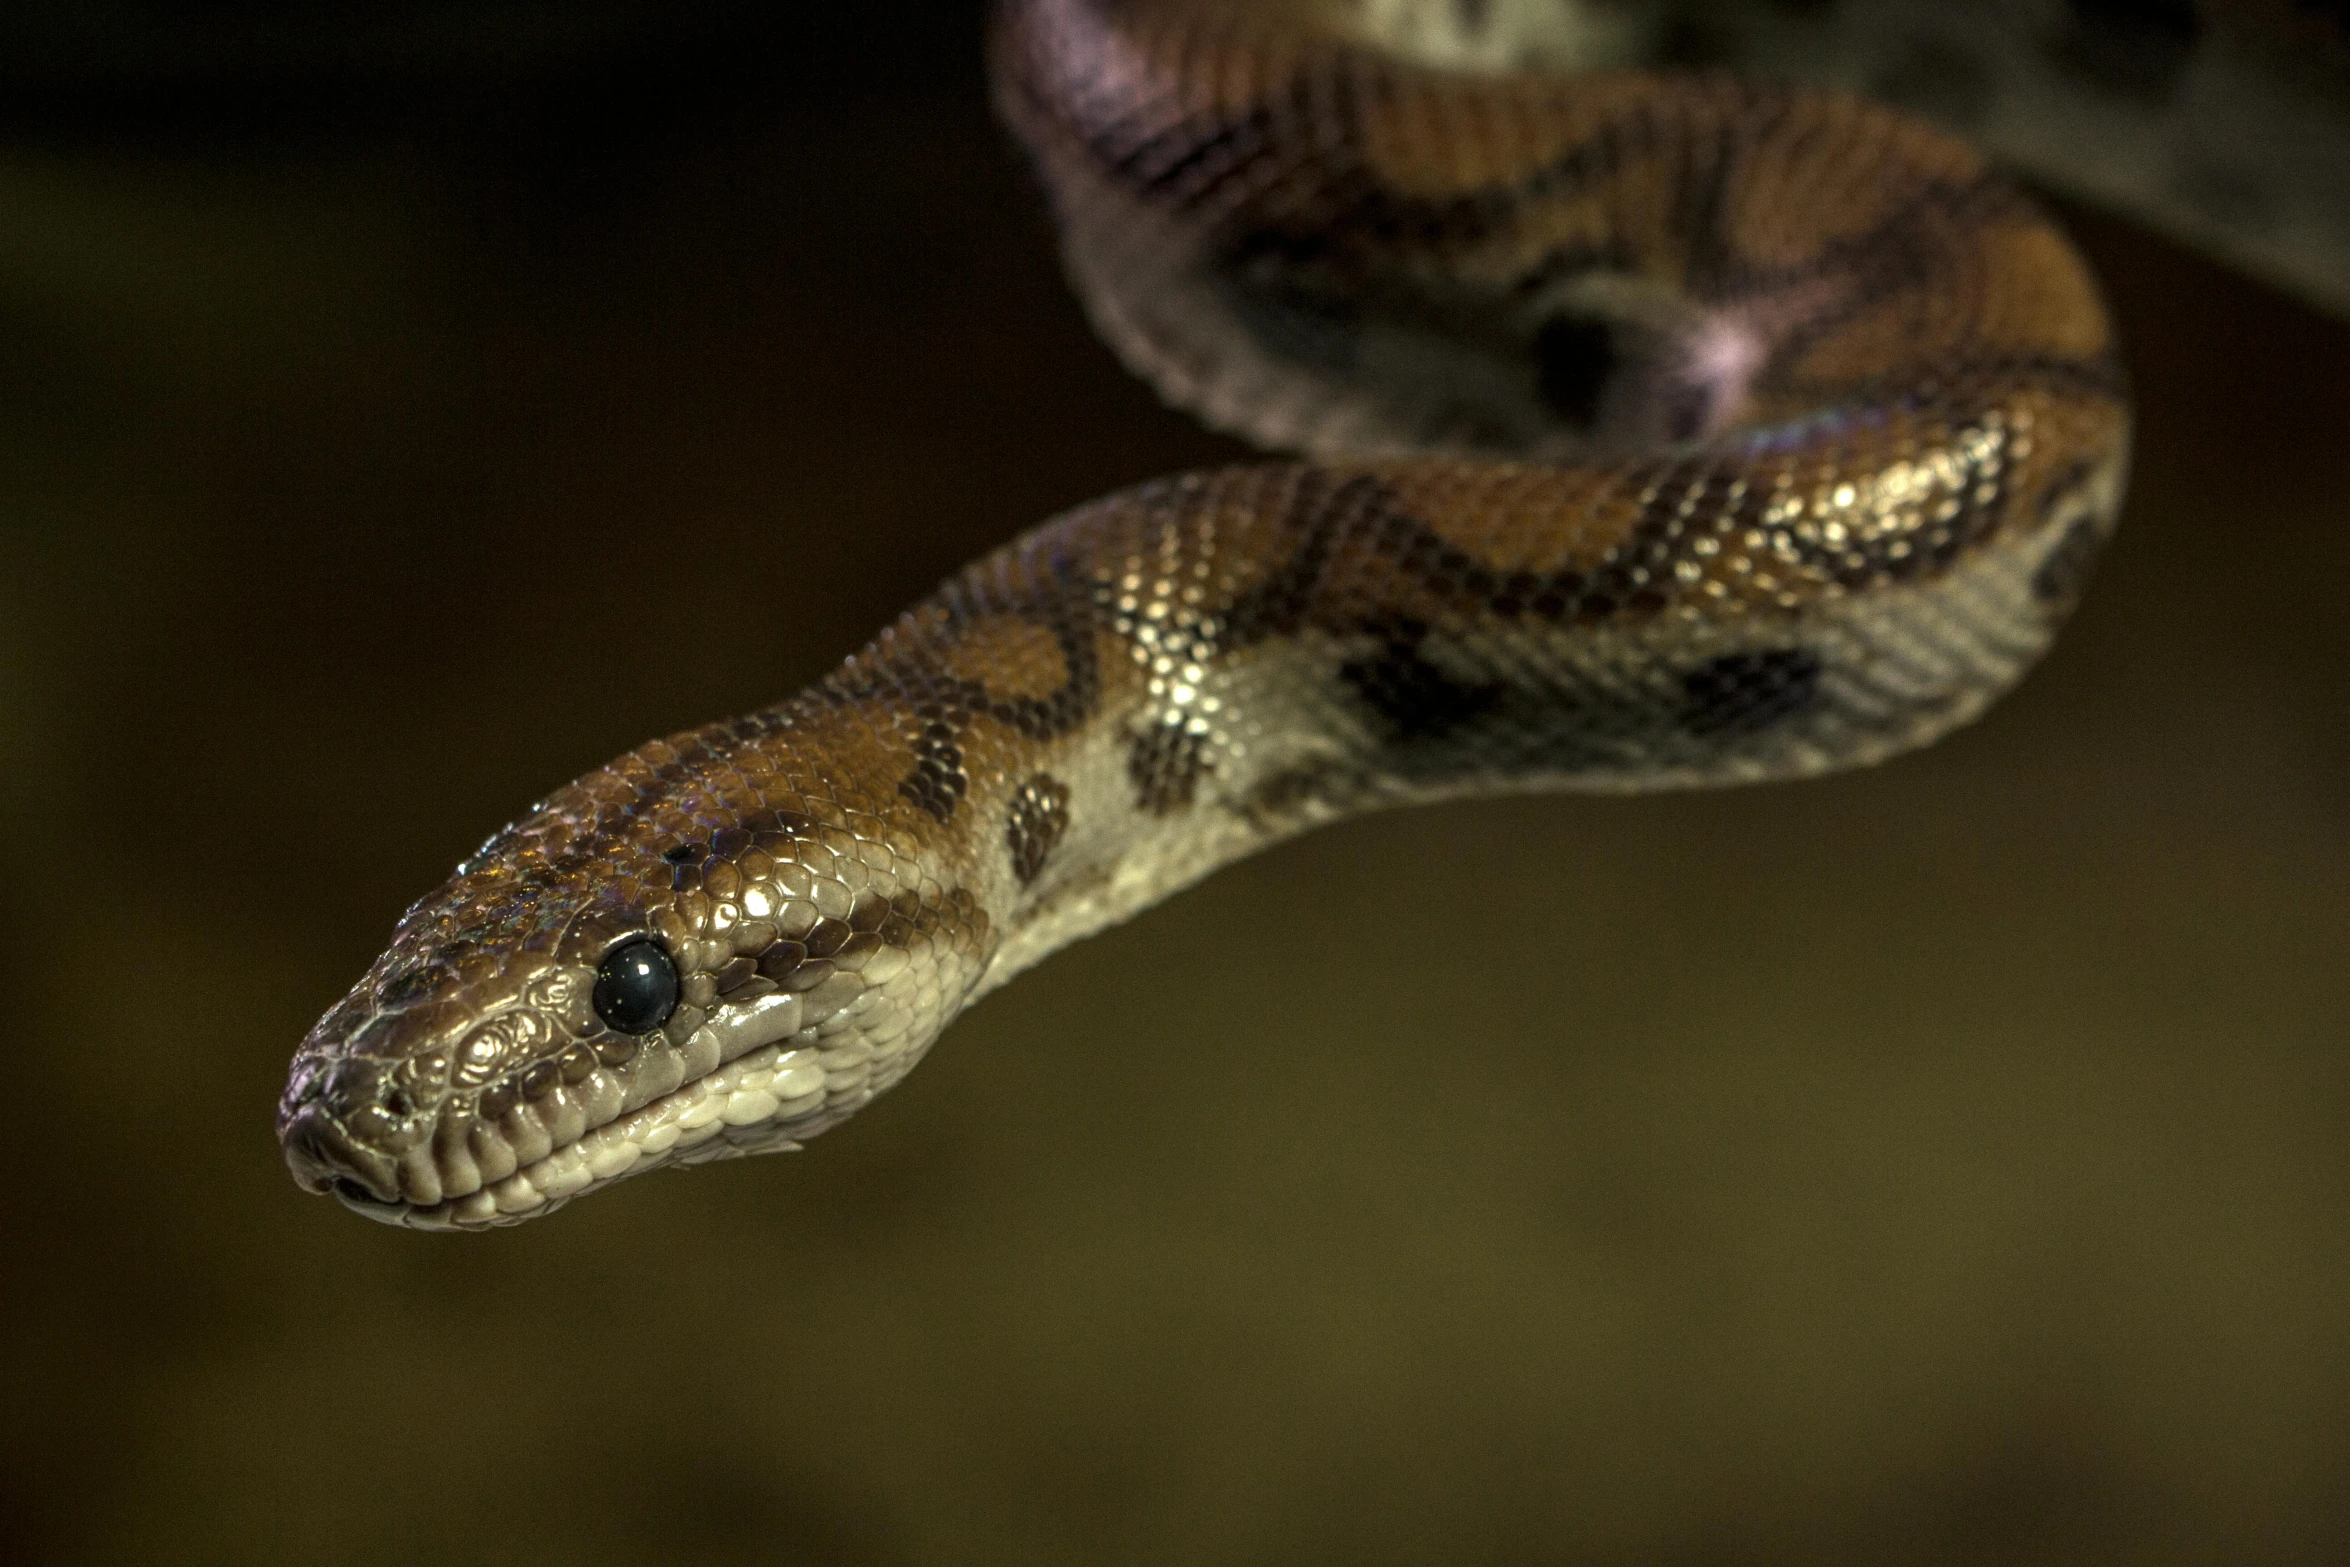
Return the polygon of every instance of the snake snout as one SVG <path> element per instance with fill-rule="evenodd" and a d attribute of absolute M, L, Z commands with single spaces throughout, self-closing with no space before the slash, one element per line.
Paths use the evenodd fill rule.
<path fill-rule="evenodd" d="M 335 1193 L 351 1208 L 384 1218 L 405 1209 L 410 1196 L 403 1189 L 399 1160 L 423 1135 L 410 1095 L 397 1081 L 389 1063 L 365 1057 L 344 1057 L 309 1075 L 300 1096 L 291 1096 L 281 1128 L 281 1144 L 296 1183 L 317 1194 Z"/>
<path fill-rule="evenodd" d="M 315 1100 L 295 1113 L 280 1133 L 284 1154 L 294 1180 L 305 1190 L 322 1195 L 332 1192 L 342 1194 L 355 1206 L 366 1200 L 387 1207 L 400 1203 L 394 1159 L 357 1141 L 332 1113 L 324 1101 Z"/>

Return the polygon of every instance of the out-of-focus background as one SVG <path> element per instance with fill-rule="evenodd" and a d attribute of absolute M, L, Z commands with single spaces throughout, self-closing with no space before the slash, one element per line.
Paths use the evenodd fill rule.
<path fill-rule="evenodd" d="M 295 1190 L 270 1135 L 285 1058 L 418 893 L 540 792 L 650 735 L 771 701 L 809 680 L 957 564 L 1056 509 L 1145 475 L 1236 455 L 1124 378 L 1061 289 L 1040 207 L 983 105 L 976 5 L 710 9 L 385 6 L 364 26 L 257 0 L 191 20 L 125 1 L 17 8 L 0 35 L 0 974 L 8 1007 L 0 1163 L 0 1561 L 244 1563 L 2339 1562 L 2350 1556 L 2350 331 L 2104 216 L 2067 209 L 2123 321 L 2143 403 L 2126 523 L 2073 630 L 2042 671 L 1976 729 L 1886 769 L 1801 786 L 1678 798 L 1513 800 L 1361 820 L 1244 865 L 990 998 L 895 1095 L 804 1153 L 631 1182 L 526 1228 L 467 1239 L 395 1233 Z"/>

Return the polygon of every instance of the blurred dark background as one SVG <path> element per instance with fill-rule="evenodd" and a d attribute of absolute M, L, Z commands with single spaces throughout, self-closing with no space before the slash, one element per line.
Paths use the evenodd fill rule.
<path fill-rule="evenodd" d="M 9 1003 L 0 1300 L 0 1560 L 11 1562 L 2337 1562 L 2350 1558 L 2350 835 L 2349 331 L 2110 219 L 2068 209 L 2124 324 L 2142 397 L 2141 454 L 2124 528 L 2074 630 L 2040 673 L 1978 728 L 1896 766 L 1803 786 L 1680 798 L 1515 800 L 1362 820 L 1252 862 L 1027 976 L 958 1025 L 905 1088 L 805 1154 L 636 1181 L 522 1230 L 451 1240 L 377 1228 L 292 1187 L 269 1130 L 286 1055 L 421 891 L 531 798 L 644 737 L 774 700 L 817 674 L 952 567 L 1049 512 L 1141 476 L 1233 455 L 1123 377 L 1060 288 L 1040 207 L 983 105 L 977 6 L 377 6 L 364 25 L 293 5 L 59 4 L 0 20 L 0 973 Z"/>

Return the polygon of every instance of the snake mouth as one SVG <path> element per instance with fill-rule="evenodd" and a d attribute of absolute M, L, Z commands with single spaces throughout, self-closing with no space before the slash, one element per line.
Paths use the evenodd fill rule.
<path fill-rule="evenodd" d="M 346 1126 L 321 1103 L 314 1100 L 302 1106 L 281 1129 L 282 1151 L 295 1181 L 304 1190 L 314 1194 L 336 1194 L 350 1204 L 362 1200 L 379 1207 L 404 1207 L 398 1192 L 398 1173 L 393 1159 L 352 1135 Z"/>
<path fill-rule="evenodd" d="M 490 1180 L 470 1158 L 465 1169 L 451 1169 L 451 1159 L 433 1160 L 441 1189 L 467 1187 L 425 1203 L 401 1194 L 414 1178 L 387 1156 L 365 1149 L 322 1114 L 305 1114 L 287 1131 L 286 1154 L 300 1184 L 378 1222 L 423 1230 L 471 1230 L 511 1224 L 551 1211 L 574 1197 L 632 1174 L 666 1165 L 793 1148 L 848 1107 L 827 1105 L 826 1073 L 816 1048 L 787 1041 L 761 1046 Z M 513 1152 L 514 1138 L 475 1122 L 464 1138 L 475 1152 Z"/>
<path fill-rule="evenodd" d="M 297 1183 L 372 1219 L 414 1229 L 471 1229 L 511 1223 L 546 1212 L 577 1194 L 644 1169 L 791 1146 L 863 1101 L 863 1072 L 851 1069 L 863 1048 L 839 1038 L 822 1039 L 849 1021 L 831 1012 L 810 1020 L 798 996 L 775 996 L 721 1013 L 672 1045 L 656 1036 L 624 1066 L 595 1066 L 579 1078 L 488 1109 L 489 1093 L 455 1095 L 429 1115 L 415 1115 L 389 1074 L 364 1059 L 348 1060 L 322 1075 L 342 1085 L 302 1096 L 282 1127 L 283 1154 Z"/>
<path fill-rule="evenodd" d="M 347 1176 L 334 1178 L 329 1189 L 348 1208 L 366 1215 L 396 1221 L 396 1216 L 407 1209 L 407 1203 L 382 1198 L 357 1180 Z"/>

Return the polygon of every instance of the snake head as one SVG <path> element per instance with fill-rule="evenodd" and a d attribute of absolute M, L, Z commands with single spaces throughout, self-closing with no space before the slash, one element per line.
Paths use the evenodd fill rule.
<path fill-rule="evenodd" d="M 476 1228 L 545 1213 L 577 1193 L 644 1168 L 791 1147 L 844 1118 L 909 1069 L 986 966 L 988 923 L 976 898 L 926 871 L 912 836 L 836 792 L 792 785 L 794 753 L 770 716 L 652 743 L 567 787 L 495 837 L 400 920 L 388 949 L 311 1031 L 294 1058 L 276 1126 L 296 1182 L 375 1218 L 416 1228 Z"/>

